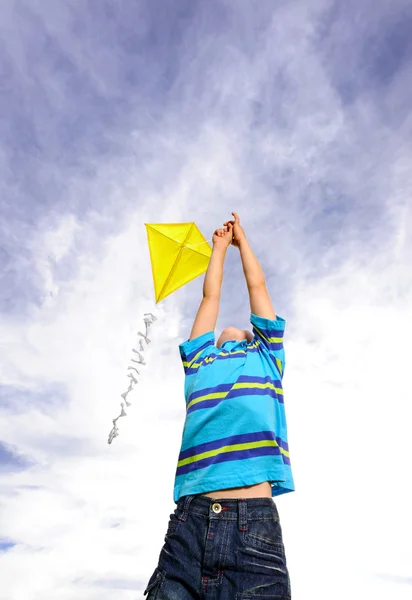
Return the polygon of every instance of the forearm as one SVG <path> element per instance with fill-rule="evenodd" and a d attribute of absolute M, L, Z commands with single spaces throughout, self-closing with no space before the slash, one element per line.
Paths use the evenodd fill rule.
<path fill-rule="evenodd" d="M 213 248 L 207 271 L 205 276 L 203 288 L 203 296 L 214 296 L 220 297 L 223 278 L 224 266 L 224 261 L 226 256 L 227 248 L 216 245 Z"/>
<path fill-rule="evenodd" d="M 243 269 L 248 289 L 253 286 L 265 283 L 265 277 L 260 264 L 253 252 L 246 238 L 244 238 L 239 242 L 239 246 Z"/>

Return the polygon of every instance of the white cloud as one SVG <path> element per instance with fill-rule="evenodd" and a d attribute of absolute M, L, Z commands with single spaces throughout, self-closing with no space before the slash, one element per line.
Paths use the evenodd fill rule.
<path fill-rule="evenodd" d="M 32 265 L 44 294 L 42 304 L 23 319 L 0 318 L 2 385 L 21 392 L 18 405 L 0 407 L 0 438 L 37 461 L 33 469 L 2 475 L 1 535 L 18 543 L 1 557 L 2 600 L 134 599 L 155 568 L 172 504 L 173 482 L 184 419 L 183 376 L 177 345 L 187 337 L 200 300 L 202 277 L 155 307 L 144 222 L 196 221 L 207 239 L 233 209 L 240 214 L 248 236 L 267 275 L 276 311 L 287 319 L 285 392 L 296 493 L 278 499 L 295 599 L 406 598 L 411 586 L 394 582 L 408 576 L 411 563 L 408 472 L 409 441 L 408 350 L 412 320 L 410 212 L 411 169 L 406 132 L 390 127 L 379 110 L 373 90 L 364 91 L 351 105 L 345 104 L 329 71 L 337 64 L 345 68 L 339 52 L 335 62 L 315 42 L 316 20 L 328 4 L 321 1 L 313 8 L 301 3 L 281 7 L 263 22 L 268 7 L 252 11 L 247 3 L 230 14 L 229 26 L 216 35 L 204 19 L 195 20 L 162 116 L 156 121 L 148 103 L 129 113 L 130 128 L 107 128 L 107 137 L 114 145 L 107 155 L 91 152 L 88 137 L 78 151 L 85 153 L 79 167 L 47 162 L 42 173 L 61 182 L 65 208 L 47 212 L 30 239 Z M 122 82 L 119 67 L 125 56 L 115 45 L 110 49 L 88 37 L 86 46 L 71 33 L 71 12 L 51 14 L 47 24 L 78 69 L 83 65 L 98 92 L 109 97 Z M 143 313 L 150 310 L 159 317 L 150 329 L 147 363 L 126 418 L 119 420 L 120 437 L 106 445 L 112 418 L 119 413 L 120 394 L 127 386 L 126 369 L 137 330 L 143 331 Z M 247 316 L 249 311 L 240 262 L 234 248 L 228 251 L 219 325 Z M 27 49 L 34 33 L 26 28 L 8 49 L 17 67 L 25 73 Z M 64 112 L 67 80 L 43 67 L 44 85 L 54 88 L 53 102 Z M 339 42 L 359 49 L 358 39 L 345 29 Z M 396 105 L 395 91 L 402 88 L 402 69 L 388 96 Z M 45 392 L 53 397 L 34 403 L 30 394 Z M 59 145 L 58 135 L 49 131 L 51 145 Z M 83 212 L 76 198 L 88 199 Z"/>

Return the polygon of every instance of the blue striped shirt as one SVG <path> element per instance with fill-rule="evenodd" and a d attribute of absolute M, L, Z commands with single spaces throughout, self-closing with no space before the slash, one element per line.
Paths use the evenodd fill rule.
<path fill-rule="evenodd" d="M 285 320 L 278 316 L 275 320 L 266 319 L 251 313 L 250 321 L 253 327 L 254 336 L 251 342 L 227 340 L 218 349 L 215 343 L 214 330 L 179 345 L 185 376 L 186 415 L 174 484 L 174 500 L 177 504 L 180 497 L 190 494 L 199 494 L 217 490 L 248 486 L 266 481 L 271 482 L 272 497 L 295 490 L 290 461 L 282 381 L 285 365 L 285 356 L 283 342 Z"/>

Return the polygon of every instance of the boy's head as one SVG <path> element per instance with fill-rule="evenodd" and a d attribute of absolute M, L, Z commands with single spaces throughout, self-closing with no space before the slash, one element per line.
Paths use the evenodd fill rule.
<path fill-rule="evenodd" d="M 249 343 L 253 340 L 253 335 L 250 331 L 246 330 L 242 330 L 235 327 L 228 327 L 223 330 L 218 339 L 216 343 L 216 347 L 220 348 L 222 344 L 226 341 L 230 340 L 241 341 L 245 340 Z"/>

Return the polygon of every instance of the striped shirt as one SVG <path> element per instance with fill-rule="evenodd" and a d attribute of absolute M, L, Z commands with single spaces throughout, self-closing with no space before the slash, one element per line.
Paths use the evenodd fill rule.
<path fill-rule="evenodd" d="M 247 486 L 267 481 L 271 483 L 272 497 L 295 490 L 290 461 L 282 381 L 285 365 L 283 342 L 285 320 L 278 316 L 275 320 L 266 319 L 251 313 L 250 321 L 253 327 L 254 336 L 251 342 L 227 340 L 217 349 L 213 330 L 181 344 L 179 348 L 185 374 L 185 386 L 186 414 L 174 485 L 174 500 L 176 504 L 183 495 L 199 494 L 217 490 Z"/>

